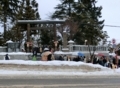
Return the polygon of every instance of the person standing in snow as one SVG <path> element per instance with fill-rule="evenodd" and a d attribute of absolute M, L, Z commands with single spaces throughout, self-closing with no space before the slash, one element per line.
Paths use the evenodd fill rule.
<path fill-rule="evenodd" d="M 27 41 L 25 41 L 24 45 L 24 49 L 27 54 Z"/>
<path fill-rule="evenodd" d="M 33 56 L 37 56 L 38 50 L 39 52 L 38 44 L 36 40 L 33 40 Z"/>
<path fill-rule="evenodd" d="M 10 60 L 10 57 L 7 53 L 4 57 L 4 60 Z"/>
<path fill-rule="evenodd" d="M 68 59 L 67 55 L 64 55 L 63 57 L 64 61 L 67 61 Z"/>

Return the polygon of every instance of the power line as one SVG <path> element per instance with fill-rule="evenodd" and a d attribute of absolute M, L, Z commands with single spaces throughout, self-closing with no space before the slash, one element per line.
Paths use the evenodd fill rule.
<path fill-rule="evenodd" d="M 115 27 L 120 28 L 120 26 L 112 25 L 105 25 L 103 26 L 111 27 Z"/>
<path fill-rule="evenodd" d="M 120 26 L 114 25 L 105 25 L 103 26 L 109 27 L 113 27 L 120 28 Z M 85 24 L 88 25 L 96 25 L 94 24 Z M 83 24 L 85 23 L 80 23 Z"/>

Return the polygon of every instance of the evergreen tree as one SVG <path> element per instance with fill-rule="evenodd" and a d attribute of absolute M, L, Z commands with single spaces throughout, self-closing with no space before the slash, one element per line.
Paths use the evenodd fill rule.
<path fill-rule="evenodd" d="M 104 34 L 104 33 L 102 29 L 103 29 L 104 25 L 103 22 L 104 24 L 104 20 L 100 20 L 98 19 L 102 17 L 101 14 L 102 7 L 97 7 L 96 4 L 97 3 L 96 0 L 79 0 L 78 4 L 79 3 L 81 3 L 80 6 L 81 4 L 85 7 L 84 8 L 82 11 L 78 9 L 75 10 L 79 12 L 81 11 L 82 15 L 83 16 L 77 16 L 77 18 L 75 19 L 80 19 L 77 21 L 80 21 L 81 25 L 80 23 L 80 27 L 81 29 L 80 34 L 84 39 L 82 41 L 86 39 L 88 40 L 89 44 L 96 44 L 103 39 L 107 37 L 108 37 L 106 32 L 106 34 Z M 76 13 L 76 15 L 80 14 L 78 13 Z"/>
<path fill-rule="evenodd" d="M 58 4 L 55 8 L 56 10 L 51 17 L 51 18 L 55 19 L 54 18 L 62 19 L 66 19 L 65 26 L 64 24 L 64 29 L 68 28 L 67 29 L 67 32 L 69 32 L 68 35 L 68 40 L 74 39 L 73 38 L 73 36 L 76 32 L 77 27 L 78 27 L 76 22 L 74 22 L 73 18 L 72 20 L 72 15 L 74 12 L 74 8 L 72 7 L 76 4 L 75 3 L 74 1 L 76 0 L 60 0 L 61 2 L 61 4 Z"/>
<path fill-rule="evenodd" d="M 34 0 L 22 0 L 20 7 L 18 10 L 17 14 L 16 15 L 17 20 L 39 20 L 40 18 L 40 16 L 38 10 L 38 3 Z M 26 29 L 27 25 L 21 25 L 22 28 L 20 28 L 24 30 L 22 31 L 26 31 L 27 27 Z"/>
<path fill-rule="evenodd" d="M 102 29 L 103 29 L 104 25 L 104 20 L 102 20 L 98 19 L 102 17 L 101 14 L 102 7 L 97 7 L 96 4 L 97 3 L 96 0 L 78 0 L 78 2 L 75 2 L 75 0 L 70 1 L 68 0 L 60 0 L 62 1 L 61 4 L 57 5 L 56 10 L 53 14 L 52 16 L 53 18 L 57 18 L 61 19 L 62 17 L 62 19 L 68 17 L 72 20 L 74 20 L 74 22 L 76 22 L 78 26 L 78 30 L 77 31 L 74 35 L 73 39 L 74 39 L 76 43 L 80 44 L 84 44 L 84 41 L 87 39 L 90 45 L 91 44 L 96 44 L 103 39 L 108 37 L 106 32 L 106 34 L 105 34 Z M 66 12 L 68 12 L 67 6 L 66 8 L 66 4 L 68 7 L 70 2 L 71 10 L 70 15 Z"/>
<path fill-rule="evenodd" d="M 41 29 L 41 35 L 40 33 L 41 37 L 40 35 L 41 43 L 43 45 L 50 45 L 52 40 L 54 39 L 54 34 L 52 30 L 48 29 Z"/>
<path fill-rule="evenodd" d="M 55 8 L 56 10 L 51 17 L 54 18 L 65 19 L 71 16 L 71 14 L 73 11 L 72 7 L 73 9 L 74 0 L 60 0 L 61 2 L 61 4 L 58 4 Z"/>
<path fill-rule="evenodd" d="M 38 10 L 38 3 L 34 0 L 22 0 L 20 4 L 20 7 L 17 9 L 16 20 L 12 22 L 16 23 L 15 24 L 12 29 L 13 30 L 17 33 L 19 33 L 14 35 L 14 36 L 18 38 L 16 39 L 20 41 L 23 37 L 24 36 L 20 33 L 26 31 L 27 31 L 27 24 L 25 24 L 17 25 L 16 22 L 18 20 L 39 20 L 40 18 L 40 16 Z M 31 34 L 34 34 L 38 31 L 35 30 L 31 30 Z M 29 25 L 32 27 L 37 25 L 32 24 L 34 25 Z"/>
<path fill-rule="evenodd" d="M 17 20 L 35 20 L 40 19 L 40 16 L 38 10 L 38 3 L 34 0 L 22 0 L 22 1 L 19 8 L 16 16 Z"/>
<path fill-rule="evenodd" d="M 0 21 L 3 22 L 4 26 L 4 39 L 6 39 L 6 23 L 9 21 L 11 21 L 15 19 L 15 15 L 16 11 L 19 6 L 19 0 L 0 0 L 0 6 L 1 4 L 0 8 L 1 6 L 0 15 Z"/>

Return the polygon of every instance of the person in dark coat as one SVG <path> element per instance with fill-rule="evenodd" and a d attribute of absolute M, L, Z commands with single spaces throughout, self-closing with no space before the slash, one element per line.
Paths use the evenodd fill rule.
<path fill-rule="evenodd" d="M 93 60 L 93 64 L 97 64 L 98 62 L 97 57 L 94 57 Z"/>
<path fill-rule="evenodd" d="M 103 57 L 102 57 L 98 59 L 98 63 L 103 66 L 104 66 L 103 59 Z"/>
<path fill-rule="evenodd" d="M 27 42 L 24 43 L 25 52 L 27 53 Z"/>
<path fill-rule="evenodd" d="M 75 62 L 81 61 L 81 57 L 77 56 L 78 57 L 73 58 L 73 61 L 77 61 Z"/>
<path fill-rule="evenodd" d="M 48 61 L 51 61 L 52 54 L 49 54 L 47 57 Z"/>
<path fill-rule="evenodd" d="M 58 59 L 58 60 L 63 61 L 64 61 L 63 57 L 60 55 Z"/>
<path fill-rule="evenodd" d="M 10 57 L 7 53 L 4 58 L 4 60 L 10 60 Z"/>
<path fill-rule="evenodd" d="M 33 43 L 33 49 L 32 53 L 33 51 L 33 56 L 37 56 L 38 50 L 39 52 L 38 44 L 36 40 L 34 40 Z"/>

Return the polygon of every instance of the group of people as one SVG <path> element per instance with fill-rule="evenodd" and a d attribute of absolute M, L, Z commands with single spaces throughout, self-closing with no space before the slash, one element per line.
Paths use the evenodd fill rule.
<path fill-rule="evenodd" d="M 84 63 L 85 57 L 86 56 L 76 56 L 64 55 L 59 55 L 56 59 L 56 60 L 65 61 L 74 61 L 78 62 L 79 61 L 83 61 Z"/>
<path fill-rule="evenodd" d="M 106 67 L 112 67 L 110 68 L 116 67 L 120 67 L 120 55 L 118 53 L 120 52 L 116 52 L 115 51 L 116 55 L 115 57 L 111 56 L 100 56 L 100 57 L 96 55 L 95 54 L 93 58 L 92 56 L 92 61 L 90 61 L 90 59 L 84 56 L 75 56 L 73 57 L 69 55 L 60 55 L 58 56 L 54 55 L 55 46 L 56 42 L 52 41 L 52 44 L 48 46 L 46 45 L 39 45 L 39 47 L 37 41 L 33 41 L 32 44 L 30 41 L 29 43 L 25 42 L 24 47 L 25 48 L 24 51 L 27 52 L 32 52 L 33 54 L 33 56 L 37 56 L 37 53 L 40 53 L 41 55 L 41 60 L 54 60 L 69 61 L 83 61 L 89 63 L 89 62 L 95 64 L 99 64 Z M 56 45 L 58 49 L 58 47 L 60 45 Z M 46 49 L 48 50 L 45 50 Z"/>
<path fill-rule="evenodd" d="M 120 61 L 119 56 L 115 55 L 117 56 L 108 55 L 110 56 L 97 56 L 99 57 L 95 56 L 93 59 L 93 64 L 99 64 L 105 67 L 114 68 L 119 68 L 120 66 Z"/>
<path fill-rule="evenodd" d="M 41 53 L 45 51 L 43 50 L 46 48 L 50 49 L 48 50 L 51 51 L 51 52 L 57 50 L 59 50 L 59 42 L 58 41 L 54 41 L 54 39 L 51 43 L 51 45 L 45 45 L 37 44 L 39 43 L 35 40 L 28 42 L 26 41 L 24 44 L 24 48 L 22 48 L 22 51 L 25 52 L 32 52 L 34 56 L 35 54 L 37 57 L 37 53 Z"/>

